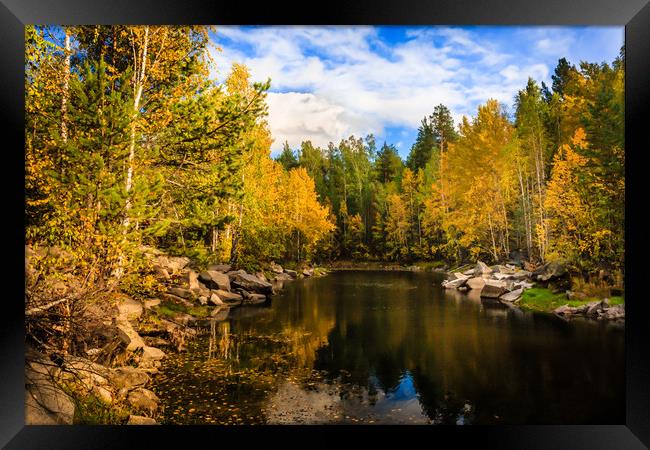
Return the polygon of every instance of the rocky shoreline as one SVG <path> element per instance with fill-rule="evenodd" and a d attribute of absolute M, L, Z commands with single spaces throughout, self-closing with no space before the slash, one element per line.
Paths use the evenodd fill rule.
<path fill-rule="evenodd" d="M 497 301 L 504 305 L 518 308 L 525 290 L 538 286 L 550 289 L 554 292 L 565 292 L 568 301 L 573 294 L 569 291 L 570 281 L 567 269 L 563 264 L 556 262 L 550 262 L 539 267 L 532 271 L 524 270 L 512 264 L 489 266 L 479 260 L 474 268 L 461 268 L 448 273 L 441 285 L 446 289 L 453 289 L 463 292 L 473 290 L 478 291 L 481 299 Z M 552 310 L 553 314 L 566 320 L 579 317 L 598 320 L 611 320 L 622 322 L 625 318 L 625 309 L 623 304 L 611 305 L 606 297 L 599 301 L 590 302 L 577 306 L 569 306 L 568 303 Z"/>
<path fill-rule="evenodd" d="M 262 271 L 250 274 L 243 270 L 233 270 L 229 264 L 214 264 L 201 271 L 194 270 L 191 258 L 167 255 L 153 248 L 143 248 L 144 252 L 164 290 L 157 298 L 135 299 L 119 293 L 108 301 L 86 307 L 82 319 L 86 324 L 87 339 L 84 356 L 45 354 L 29 346 L 26 353 L 26 424 L 33 425 L 79 423 L 79 416 L 91 408 L 110 418 L 109 423 L 136 425 L 155 425 L 160 400 L 148 387 L 170 351 L 185 351 L 185 341 L 197 335 L 195 326 L 205 322 L 226 320 L 232 308 L 249 307 L 268 304 L 272 296 L 281 290 L 284 283 L 299 278 L 323 275 L 327 272 L 320 268 L 306 267 L 299 271 L 284 268 L 272 262 Z"/>

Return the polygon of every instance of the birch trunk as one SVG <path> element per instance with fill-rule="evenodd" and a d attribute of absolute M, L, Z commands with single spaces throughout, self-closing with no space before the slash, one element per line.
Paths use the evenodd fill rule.
<path fill-rule="evenodd" d="M 127 195 L 125 206 L 125 216 L 123 222 L 123 233 L 126 237 L 130 223 L 129 213 L 131 208 L 132 203 L 130 194 L 133 184 L 134 163 L 136 136 L 136 121 L 140 108 L 140 103 L 145 79 L 149 34 L 149 27 L 145 26 L 143 46 L 136 61 L 133 79 L 134 96 L 133 109 L 133 115 L 131 125 L 129 151 L 127 173 L 126 183 L 125 187 Z"/>

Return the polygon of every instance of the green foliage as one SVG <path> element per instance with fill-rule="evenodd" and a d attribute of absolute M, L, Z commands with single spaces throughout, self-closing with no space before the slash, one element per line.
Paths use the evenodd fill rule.
<path fill-rule="evenodd" d="M 74 425 L 124 425 L 128 419 L 130 412 L 123 406 L 112 404 L 108 404 L 104 402 L 94 394 L 80 395 L 76 393 L 73 397 L 75 408 L 73 422 Z"/>

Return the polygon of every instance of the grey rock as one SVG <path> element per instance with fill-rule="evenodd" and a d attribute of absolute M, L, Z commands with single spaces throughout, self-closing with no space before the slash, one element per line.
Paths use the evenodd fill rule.
<path fill-rule="evenodd" d="M 142 386 L 149 382 L 150 378 L 148 374 L 142 370 L 129 366 L 125 366 L 112 369 L 109 376 L 110 383 L 117 389 L 130 389 L 135 387 Z"/>
<path fill-rule="evenodd" d="M 239 275 L 244 274 L 246 274 L 246 271 L 242 269 L 239 270 L 226 272 L 231 281 Z"/>
<path fill-rule="evenodd" d="M 568 274 L 566 267 L 563 263 L 559 262 L 551 262 L 546 264 L 535 270 L 532 274 L 533 279 L 541 281 L 547 281 L 564 277 Z"/>
<path fill-rule="evenodd" d="M 465 278 L 450 280 L 443 281 L 442 286 L 447 289 L 457 289 L 460 287 L 465 285 L 468 279 L 468 277 Z"/>
<path fill-rule="evenodd" d="M 248 274 L 244 273 L 245 274 L 237 274 L 232 280 L 233 285 L 242 289 L 252 292 L 264 294 L 272 294 L 272 284 L 265 281 L 260 280 L 253 275 Z"/>
<path fill-rule="evenodd" d="M 138 410 L 145 411 L 151 414 L 154 413 L 158 406 L 159 398 L 151 391 L 147 389 L 143 388 L 137 388 L 128 393 L 127 398 L 128 403 L 133 407 Z"/>
<path fill-rule="evenodd" d="M 293 278 L 296 278 L 297 276 L 297 272 L 293 270 L 287 269 L 285 267 L 284 272 Z"/>
<path fill-rule="evenodd" d="M 75 407 L 73 400 L 59 387 L 55 379 L 50 373 L 49 364 L 44 361 L 43 363 L 35 362 L 26 365 L 25 378 L 25 423 L 28 425 L 50 425 L 61 424 L 68 425 L 73 423 Z"/>
<path fill-rule="evenodd" d="M 243 299 L 242 295 L 232 292 L 225 291 L 221 290 L 217 290 L 213 292 L 226 304 L 241 303 L 242 299 Z"/>
<path fill-rule="evenodd" d="M 518 289 L 504 294 L 499 297 L 499 299 L 508 302 L 513 302 L 517 300 L 521 297 L 523 293 L 523 289 Z"/>
<path fill-rule="evenodd" d="M 224 304 L 224 303 L 218 295 L 214 292 L 212 292 L 210 297 L 208 301 L 211 305 L 218 306 L 220 306 Z"/>
<path fill-rule="evenodd" d="M 155 347 L 148 346 L 144 346 L 143 348 L 142 361 L 158 361 L 163 359 L 167 356 L 163 351 Z"/>
<path fill-rule="evenodd" d="M 198 294 L 201 289 L 201 285 L 200 285 L 197 272 L 191 269 L 189 269 L 185 275 L 187 280 L 188 286 L 189 289 L 194 292 Z"/>
<path fill-rule="evenodd" d="M 277 281 L 287 281 L 292 280 L 292 278 L 289 274 L 282 272 L 284 273 L 279 273 L 275 275 L 274 280 Z"/>
<path fill-rule="evenodd" d="M 160 305 L 161 302 L 160 299 L 146 299 L 148 300 L 144 300 L 144 307 L 147 309 L 151 309 Z"/>
<path fill-rule="evenodd" d="M 103 402 L 107 404 L 113 404 L 113 395 L 110 390 L 103 386 L 92 386 L 91 391 L 93 394 Z"/>
<path fill-rule="evenodd" d="M 485 280 L 481 277 L 473 277 L 468 279 L 466 283 L 469 288 L 474 290 L 478 290 L 482 289 L 485 284 Z"/>
<path fill-rule="evenodd" d="M 127 320 L 131 320 L 139 318 L 143 312 L 143 307 L 141 303 L 131 298 L 127 297 L 121 297 L 116 303 L 117 315 L 118 319 Z"/>
<path fill-rule="evenodd" d="M 522 280 L 531 277 L 532 273 L 524 270 L 519 270 L 521 271 L 516 271 L 516 272 L 512 274 L 512 277 L 517 280 Z"/>
<path fill-rule="evenodd" d="M 199 276 L 200 280 L 209 288 L 219 289 L 227 291 L 231 291 L 231 284 L 229 276 L 223 273 L 218 271 L 209 270 L 202 272 Z"/>
<path fill-rule="evenodd" d="M 171 278 L 169 273 L 166 268 L 163 267 L 159 265 L 156 265 L 153 267 L 156 278 L 160 279 L 164 281 L 169 281 Z"/>
<path fill-rule="evenodd" d="M 501 295 L 505 293 L 505 287 L 486 283 L 482 289 L 480 295 L 481 298 L 491 298 L 498 299 Z"/>
<path fill-rule="evenodd" d="M 192 300 L 196 298 L 196 294 L 189 289 L 180 287 L 170 287 L 167 292 L 172 295 L 188 300 Z"/>
<path fill-rule="evenodd" d="M 129 425 L 158 425 L 158 424 L 154 419 L 142 416 L 134 415 L 130 415 L 126 424 Z"/>
<path fill-rule="evenodd" d="M 213 264 L 208 266 L 207 270 L 210 271 L 215 271 L 225 273 L 229 272 L 231 270 L 232 266 L 228 264 Z"/>
<path fill-rule="evenodd" d="M 569 305 L 564 305 L 557 308 L 553 311 L 555 314 L 564 316 L 576 314 L 576 308 L 568 306 Z"/>
<path fill-rule="evenodd" d="M 136 332 L 128 321 L 121 321 L 123 322 L 118 322 L 116 327 L 117 331 L 117 336 L 126 346 L 126 351 L 133 351 L 146 345 L 140 335 Z"/>
<path fill-rule="evenodd" d="M 490 274 L 494 271 L 484 263 L 480 261 L 477 261 L 477 264 L 475 270 L 475 275 Z"/>
<path fill-rule="evenodd" d="M 302 272 L 303 275 L 307 277 L 309 277 L 313 275 L 314 271 L 312 268 L 308 268 L 310 269 L 304 269 Z"/>
<path fill-rule="evenodd" d="M 270 270 L 275 273 L 278 274 L 279 274 L 283 273 L 283 269 L 280 265 L 273 262 L 271 262 L 270 265 Z"/>

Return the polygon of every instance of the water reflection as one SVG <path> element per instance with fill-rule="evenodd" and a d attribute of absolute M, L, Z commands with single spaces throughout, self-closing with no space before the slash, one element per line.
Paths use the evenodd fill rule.
<path fill-rule="evenodd" d="M 436 274 L 420 273 L 341 271 L 322 278 L 310 279 L 288 284 L 284 293 L 274 298 L 271 307 L 232 309 L 226 321 L 213 321 L 203 336 L 188 346 L 188 352 L 168 359 L 154 389 L 166 406 L 165 419 L 170 423 L 420 423 L 438 424 L 539 423 L 622 423 L 624 417 L 623 330 L 592 323 L 567 323 L 544 314 L 530 314 L 470 295 L 440 289 Z"/>

